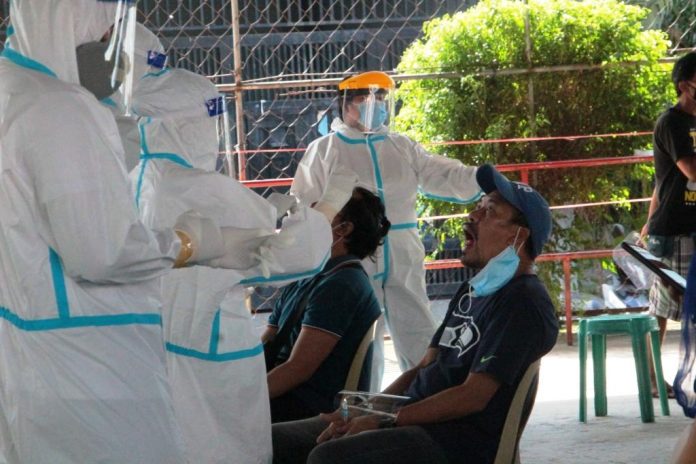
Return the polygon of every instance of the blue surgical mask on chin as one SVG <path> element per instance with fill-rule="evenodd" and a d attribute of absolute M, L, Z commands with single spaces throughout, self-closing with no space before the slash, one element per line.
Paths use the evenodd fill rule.
<path fill-rule="evenodd" d="M 497 291 L 509 282 L 515 274 L 518 268 L 520 259 L 513 245 L 509 245 L 501 252 L 490 260 L 469 282 L 471 289 L 471 296 L 476 297 L 480 297 L 487 296 Z M 520 230 L 519 227 L 515 239 L 515 243 Z"/>
<path fill-rule="evenodd" d="M 368 103 L 364 102 L 357 105 L 360 113 L 360 118 L 359 120 L 362 126 L 371 131 L 374 131 L 380 128 L 385 122 L 387 120 L 388 114 L 386 107 L 386 102 L 382 101 L 375 101 L 373 107 L 373 112 L 369 127 L 367 123 L 368 117 Z"/>

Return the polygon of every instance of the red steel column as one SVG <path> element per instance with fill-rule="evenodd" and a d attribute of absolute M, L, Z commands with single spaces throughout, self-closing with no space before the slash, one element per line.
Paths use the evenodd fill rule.
<path fill-rule="evenodd" d="M 520 174 L 520 178 L 522 183 L 529 185 L 529 170 L 527 169 L 521 169 Z"/>

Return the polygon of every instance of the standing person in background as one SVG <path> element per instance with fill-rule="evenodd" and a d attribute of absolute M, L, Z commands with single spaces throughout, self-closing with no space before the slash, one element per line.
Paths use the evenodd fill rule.
<path fill-rule="evenodd" d="M 393 105 L 390 101 L 390 94 L 394 89 L 394 81 L 383 72 L 373 71 L 350 77 L 339 84 L 339 117 L 332 122 L 332 133 L 311 142 L 297 169 L 291 190 L 303 204 L 311 204 L 322 197 L 328 175 L 335 166 L 347 166 L 358 175 L 360 183 L 381 198 L 392 226 L 375 262 L 365 260 L 363 265 L 373 280 L 373 285 L 384 314 L 378 323 L 371 380 L 371 390 L 380 391 L 383 368 L 383 340 L 385 319 L 394 342 L 394 346 L 401 370 L 406 370 L 415 366 L 423 356 L 435 327 L 425 287 L 424 248 L 418 233 L 415 206 L 418 193 L 422 190 L 435 198 L 462 203 L 473 202 L 481 196 L 475 180 L 475 168 L 465 166 L 456 160 L 428 153 L 422 146 L 405 136 L 390 131 L 389 125 L 393 119 Z"/>
<path fill-rule="evenodd" d="M 650 205 L 647 221 L 641 232 L 641 237 L 646 241 L 648 250 L 663 261 L 666 265 L 686 278 L 690 261 L 694 251 L 694 237 L 696 227 L 696 52 L 690 52 L 675 63 L 672 73 L 672 78 L 678 98 L 677 103 L 662 114 L 656 122 L 653 139 L 655 171 L 655 186 Z M 649 313 L 657 317 L 660 330 L 660 341 L 664 339 L 667 319 L 679 321 L 681 316 L 682 300 L 674 298 L 660 281 L 656 280 L 650 291 Z M 653 372 L 652 378 L 653 396 L 658 395 Z M 672 387 L 668 385 L 668 394 L 673 397 Z"/>

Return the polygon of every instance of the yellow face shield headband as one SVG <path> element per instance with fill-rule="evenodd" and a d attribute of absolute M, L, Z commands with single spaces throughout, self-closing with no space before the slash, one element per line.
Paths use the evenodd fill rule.
<path fill-rule="evenodd" d="M 351 77 L 340 82 L 338 86 L 339 91 L 365 89 L 370 89 L 374 88 L 392 90 L 395 88 L 395 82 L 390 76 L 383 72 L 379 71 L 369 71 Z"/>

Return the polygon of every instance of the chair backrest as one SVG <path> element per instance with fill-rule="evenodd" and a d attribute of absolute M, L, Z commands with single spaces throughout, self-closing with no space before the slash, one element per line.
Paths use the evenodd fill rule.
<path fill-rule="evenodd" d="M 352 362 L 345 382 L 344 389 L 354 391 L 358 390 L 361 374 L 363 370 L 363 365 L 365 361 L 371 344 L 374 338 L 377 322 L 376 320 L 366 332 L 357 349 Z"/>
<path fill-rule="evenodd" d="M 533 407 L 537 391 L 540 360 L 537 360 L 529 366 L 518 386 L 509 408 L 502 432 L 494 464 L 519 464 L 520 460 L 518 447 L 521 436 Z"/>

